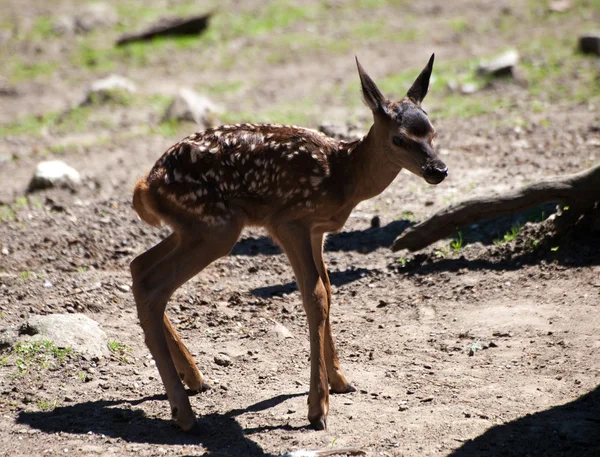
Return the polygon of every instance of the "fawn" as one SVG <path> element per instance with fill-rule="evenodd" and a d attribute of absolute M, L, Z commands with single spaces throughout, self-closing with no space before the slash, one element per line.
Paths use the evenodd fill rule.
<path fill-rule="evenodd" d="M 447 175 L 447 168 L 432 149 L 435 130 L 420 105 L 428 90 L 434 55 L 399 103 L 387 100 L 356 59 L 364 101 L 373 113 L 374 122 L 365 138 L 351 142 L 337 141 L 319 132 L 294 126 L 246 124 L 226 125 L 193 134 L 168 149 L 147 175 L 136 184 L 132 204 L 142 220 L 156 227 L 163 221 L 172 228 L 172 234 L 131 262 L 134 296 L 146 343 L 155 361 L 167 393 L 173 418 L 185 432 L 199 428 L 181 380 L 192 390 L 201 391 L 209 387 L 165 313 L 167 302 L 174 291 L 214 261 L 230 252 L 245 225 L 264 226 L 287 255 L 297 280 L 309 326 L 311 372 L 308 402 L 308 419 L 314 429 L 325 429 L 329 403 L 329 387 L 333 393 L 346 393 L 355 391 L 342 372 L 334 344 L 330 323 L 331 287 L 323 257 L 324 233 L 340 230 L 356 205 L 381 193 L 404 167 L 432 184 L 439 184 Z"/>

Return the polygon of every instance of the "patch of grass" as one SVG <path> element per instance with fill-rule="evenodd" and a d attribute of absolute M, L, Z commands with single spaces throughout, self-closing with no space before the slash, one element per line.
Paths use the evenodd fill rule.
<path fill-rule="evenodd" d="M 25 116 L 9 124 L 0 125 L 0 137 L 25 135 L 36 136 L 40 136 L 44 130 L 53 130 L 58 133 L 69 132 L 69 133 L 85 131 L 91 111 L 89 107 L 77 107 L 68 110 L 62 113 L 54 112 L 50 112 L 43 115 L 31 116 Z"/>
<path fill-rule="evenodd" d="M 37 277 L 36 273 L 26 270 L 21 272 L 20 276 L 22 280 L 27 280 L 31 278 L 37 278 Z"/>
<path fill-rule="evenodd" d="M 505 244 L 514 241 L 517 237 L 523 227 L 523 224 L 514 224 L 508 232 L 504 234 L 502 238 L 498 238 L 493 240 L 494 244 L 499 245 Z"/>
<path fill-rule="evenodd" d="M 127 345 L 116 340 L 109 340 L 107 344 L 107 345 L 109 349 L 112 353 L 120 354 L 124 354 L 126 352 L 130 351 L 131 349 L 127 347 Z"/>
<path fill-rule="evenodd" d="M 34 62 L 25 62 L 19 58 L 14 58 L 6 67 L 6 75 L 11 83 L 15 83 L 36 78 L 54 73 L 58 69 L 59 65 L 57 62 L 42 62 L 38 61 Z"/>
<path fill-rule="evenodd" d="M 12 221 L 16 220 L 16 216 L 14 211 L 13 210 L 9 205 L 0 205 L 0 222 L 5 222 Z"/>
<path fill-rule="evenodd" d="M 462 17 L 458 17 L 450 20 L 449 24 L 451 29 L 458 33 L 462 33 L 468 31 L 469 29 L 469 23 L 467 19 Z"/>
<path fill-rule="evenodd" d="M 463 247 L 463 239 L 462 232 L 458 230 L 456 238 L 451 242 L 450 246 L 452 250 L 456 253 L 458 253 Z"/>
<path fill-rule="evenodd" d="M 66 348 L 59 348 L 53 342 L 45 340 L 36 341 L 18 342 L 15 346 L 13 350 L 16 359 L 15 363 L 21 373 L 23 373 L 35 368 L 46 368 L 51 365 L 55 365 L 64 361 L 66 357 L 72 354 L 72 350 L 70 347 Z"/>
<path fill-rule="evenodd" d="M 49 401 L 45 400 L 41 400 L 37 402 L 37 405 L 41 410 L 46 411 L 50 411 L 54 410 L 57 406 L 58 404 L 58 400 L 53 400 Z"/>
<path fill-rule="evenodd" d="M 403 211 L 398 219 L 407 220 L 411 222 L 414 222 L 416 219 L 414 213 L 411 211 Z"/>

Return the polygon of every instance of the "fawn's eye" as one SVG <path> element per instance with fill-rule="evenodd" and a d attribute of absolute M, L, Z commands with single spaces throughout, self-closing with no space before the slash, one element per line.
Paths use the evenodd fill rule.
<path fill-rule="evenodd" d="M 398 136 L 394 136 L 393 139 L 393 143 L 397 146 L 402 147 L 406 145 L 406 143 L 402 137 Z"/>

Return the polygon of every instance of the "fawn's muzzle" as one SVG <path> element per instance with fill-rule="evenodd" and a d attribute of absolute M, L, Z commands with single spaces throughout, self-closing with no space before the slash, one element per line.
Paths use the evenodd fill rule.
<path fill-rule="evenodd" d="M 443 162 L 439 161 L 435 161 L 427 165 L 423 169 L 423 178 L 430 184 L 436 185 L 440 183 L 447 177 L 448 173 L 448 168 Z"/>

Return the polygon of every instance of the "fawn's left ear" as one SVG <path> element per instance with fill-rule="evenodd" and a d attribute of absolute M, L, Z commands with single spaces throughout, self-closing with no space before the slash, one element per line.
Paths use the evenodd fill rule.
<path fill-rule="evenodd" d="M 357 57 L 356 62 L 361 83 L 364 102 L 370 108 L 373 113 L 382 112 L 387 101 L 375 83 L 365 71 L 359 62 Z"/>
<path fill-rule="evenodd" d="M 430 78 L 432 72 L 435 54 L 432 54 L 427 65 L 426 66 L 419 75 L 407 93 L 407 97 L 412 101 L 418 105 L 420 104 L 425 97 L 428 91 L 429 86 Z"/>

